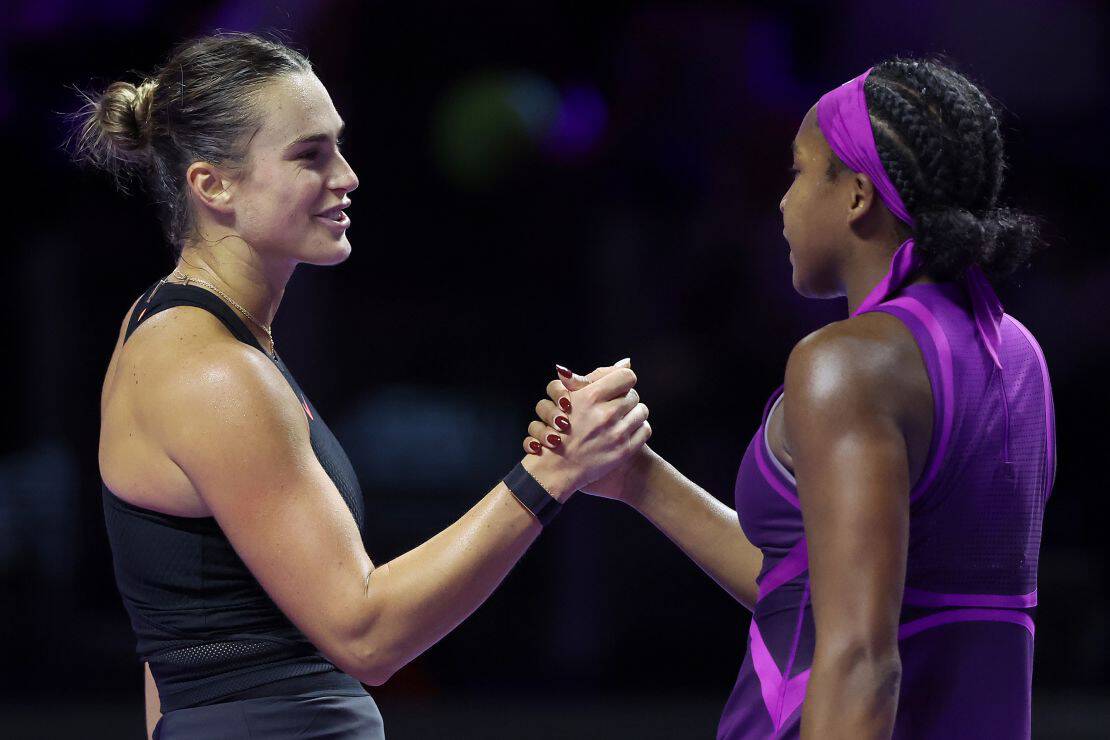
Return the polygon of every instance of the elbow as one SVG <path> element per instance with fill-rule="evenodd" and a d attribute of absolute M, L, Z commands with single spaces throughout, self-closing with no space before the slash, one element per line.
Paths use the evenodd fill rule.
<path fill-rule="evenodd" d="M 332 661 L 339 669 L 363 683 L 372 686 L 380 686 L 387 682 L 401 666 L 387 651 L 375 646 L 362 642 L 348 647 L 341 659 Z"/>
<path fill-rule="evenodd" d="M 827 650 L 818 650 L 814 662 L 820 661 L 831 674 L 837 676 L 842 685 L 861 697 L 866 696 L 873 706 L 896 705 L 900 691 L 902 668 L 897 643 L 877 645 L 865 640 L 843 642 Z"/>

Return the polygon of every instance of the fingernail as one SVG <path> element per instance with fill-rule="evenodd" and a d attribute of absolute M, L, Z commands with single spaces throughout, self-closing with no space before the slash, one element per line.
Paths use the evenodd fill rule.
<path fill-rule="evenodd" d="M 570 413 L 572 408 L 568 397 L 564 396 L 559 399 L 559 405 L 562 410 L 567 413 Z"/>
<path fill-rule="evenodd" d="M 613 365 L 616 367 L 626 367 L 630 366 L 631 362 L 630 358 L 623 358 Z"/>
<path fill-rule="evenodd" d="M 556 367 L 557 373 L 562 377 L 568 379 L 572 378 L 572 372 L 565 367 L 557 364 Z"/>
<path fill-rule="evenodd" d="M 540 454 L 542 447 L 539 442 L 533 440 L 533 441 L 529 442 L 529 447 L 532 451 L 532 452 L 536 454 Z"/>
<path fill-rule="evenodd" d="M 556 427 L 565 432 L 569 430 L 570 426 L 569 419 L 563 416 L 558 416 L 554 418 L 554 423 Z"/>
<path fill-rule="evenodd" d="M 548 443 L 553 446 L 557 446 L 561 443 L 561 439 L 558 435 L 554 434 L 548 434 L 547 439 Z"/>

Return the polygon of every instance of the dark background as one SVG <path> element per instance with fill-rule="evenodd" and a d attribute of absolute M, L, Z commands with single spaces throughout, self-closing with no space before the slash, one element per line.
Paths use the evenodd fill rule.
<path fill-rule="evenodd" d="M 274 328 L 279 351 L 350 453 L 367 496 L 367 550 L 381 563 L 415 546 L 455 519 L 516 461 L 531 409 L 557 361 L 583 371 L 630 355 L 655 429 L 652 445 L 696 481 L 729 503 L 736 466 L 794 342 L 824 323 L 845 316 L 844 301 L 811 302 L 793 293 L 777 205 L 788 183 L 789 145 L 803 114 L 820 94 L 891 54 L 944 54 L 1001 102 L 1011 165 L 1003 199 L 1045 217 L 1051 247 L 999 292 L 1008 310 L 1039 336 L 1053 376 L 1058 422 L 1059 473 L 1045 523 L 1040 573 L 1033 719 L 1037 737 L 1101 737 L 1110 716 L 1105 523 L 1100 519 L 1106 441 L 1110 266 L 1101 232 L 1107 201 L 1107 5 L 1093 0 L 936 2 L 554 3 L 171 2 L 6 2 L 0 29 L 0 117 L 6 166 L 3 278 L 3 446 L 0 450 L 0 576 L 3 589 L 1 735 L 141 737 L 141 666 L 114 582 L 101 512 L 97 452 L 99 387 L 125 310 L 172 265 L 153 210 L 142 194 L 125 197 L 100 173 L 80 171 L 61 152 L 66 113 L 79 105 L 71 86 L 97 87 L 153 69 L 177 40 L 215 30 L 277 30 L 310 56 L 348 126 L 346 151 L 363 184 L 352 196 L 351 258 L 336 268 L 301 267 L 290 284 Z M 742 659 L 748 615 L 645 521 L 621 505 L 582 496 L 571 503 L 489 601 L 451 635 L 375 691 L 391 737 L 710 737 Z"/>

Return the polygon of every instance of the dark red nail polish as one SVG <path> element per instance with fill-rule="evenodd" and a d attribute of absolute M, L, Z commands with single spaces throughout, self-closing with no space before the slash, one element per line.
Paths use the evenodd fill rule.
<path fill-rule="evenodd" d="M 559 399 L 559 405 L 562 410 L 567 413 L 571 413 L 571 404 L 568 398 L 564 396 Z"/>
<path fill-rule="evenodd" d="M 541 452 L 542 447 L 539 442 L 533 440 L 533 441 L 529 442 L 529 447 L 533 453 L 538 454 Z"/>
<path fill-rule="evenodd" d="M 569 379 L 572 377 L 571 371 L 565 367 L 557 364 L 556 367 L 558 374 L 564 378 Z"/>
<path fill-rule="evenodd" d="M 548 443 L 553 446 L 557 446 L 561 443 L 561 439 L 558 435 L 554 434 L 548 434 L 547 439 Z"/>
<path fill-rule="evenodd" d="M 565 432 L 569 430 L 570 426 L 569 419 L 563 416 L 557 416 L 554 420 L 554 425 L 561 430 Z"/>

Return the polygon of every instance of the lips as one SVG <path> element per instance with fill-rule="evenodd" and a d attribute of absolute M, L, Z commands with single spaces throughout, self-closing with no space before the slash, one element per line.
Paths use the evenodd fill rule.
<path fill-rule="evenodd" d="M 329 218 L 338 221 L 343 219 L 342 211 L 349 207 L 352 204 L 350 199 L 345 198 L 343 201 L 324 211 L 320 212 L 314 215 L 324 218 Z"/>
<path fill-rule="evenodd" d="M 350 224 L 350 220 L 344 210 L 351 205 L 351 200 L 344 200 L 343 202 L 325 211 L 315 214 L 314 218 L 318 219 L 330 228 L 334 229 L 336 234 L 341 234 Z"/>
<path fill-rule="evenodd" d="M 348 204 L 342 204 L 326 211 L 316 214 L 316 216 L 336 221 L 343 221 L 346 217 L 344 210 L 351 204 L 347 203 Z"/>

